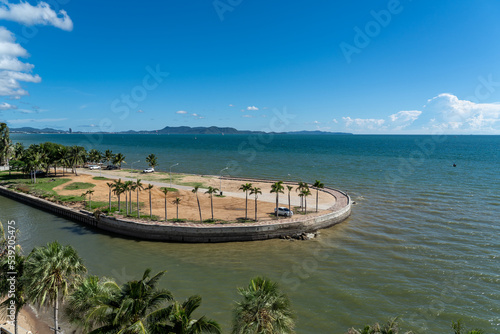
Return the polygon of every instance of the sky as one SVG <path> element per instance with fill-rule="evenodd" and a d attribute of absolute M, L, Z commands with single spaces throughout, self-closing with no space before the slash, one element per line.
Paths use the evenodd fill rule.
<path fill-rule="evenodd" d="M 304 1 L 220 0 L 107 1 L 83 0 L 16 1 L 0 0 L 0 122 L 6 122 L 11 128 L 28 127 L 92 132 L 97 131 L 155 130 L 170 126 L 227 126 L 242 130 L 281 131 L 315 130 L 364 134 L 500 134 L 500 2 L 496 0 L 467 1 L 463 0 Z"/>

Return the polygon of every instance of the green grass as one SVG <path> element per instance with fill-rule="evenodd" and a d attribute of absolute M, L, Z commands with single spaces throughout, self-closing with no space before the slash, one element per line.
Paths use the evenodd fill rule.
<path fill-rule="evenodd" d="M 94 180 L 108 180 L 110 179 L 105 177 L 99 176 L 97 177 L 93 177 Z"/>
<path fill-rule="evenodd" d="M 64 187 L 65 190 L 81 190 L 90 189 L 96 186 L 94 185 L 96 184 L 81 182 L 74 182 Z"/>
<path fill-rule="evenodd" d="M 199 186 L 197 187 L 204 188 L 209 188 L 204 183 L 200 182 L 179 182 L 178 185 L 194 187 Z"/>
<path fill-rule="evenodd" d="M 54 198 L 55 200 L 63 202 L 77 202 L 85 200 L 83 196 L 73 195 L 55 195 Z"/>
<path fill-rule="evenodd" d="M 176 188 L 166 187 L 166 189 L 170 192 L 178 192 L 178 189 Z"/>

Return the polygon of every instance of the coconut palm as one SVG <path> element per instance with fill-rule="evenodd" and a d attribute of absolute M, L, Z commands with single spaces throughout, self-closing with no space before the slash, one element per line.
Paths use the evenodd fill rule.
<path fill-rule="evenodd" d="M 262 194 L 261 189 L 262 188 L 257 187 L 253 187 L 249 190 L 251 190 L 250 194 L 254 194 L 255 196 L 255 221 L 257 221 L 257 203 L 258 195 L 261 194 Z"/>
<path fill-rule="evenodd" d="M 195 186 L 192 190 L 192 194 L 193 192 L 196 196 L 198 207 L 199 209 L 200 223 L 203 223 L 201 211 L 201 208 L 199 200 L 198 195 L 199 186 Z"/>
<path fill-rule="evenodd" d="M 121 180 L 121 178 L 119 179 L 114 181 L 113 188 L 113 192 L 117 195 L 118 201 L 118 211 L 120 214 L 121 210 L 121 202 L 120 198 L 121 194 L 125 191 L 124 188 L 124 184 Z"/>
<path fill-rule="evenodd" d="M 139 199 L 139 192 L 143 190 L 144 188 L 143 184 L 142 184 L 140 179 L 137 179 L 133 186 L 136 191 L 137 195 L 137 217 L 140 218 L 140 211 L 139 204 L 140 206 Z"/>
<path fill-rule="evenodd" d="M 167 324 L 160 324 L 154 327 L 155 332 L 162 333 L 178 333 L 187 334 L 210 333 L 222 333 L 220 325 L 216 322 L 203 316 L 196 320 L 191 318 L 193 313 L 201 304 L 202 298 L 196 295 L 190 297 L 184 302 L 182 304 L 176 301 L 172 305 L 168 307 L 168 320 Z"/>
<path fill-rule="evenodd" d="M 158 165 L 157 160 L 157 158 L 155 154 L 151 154 L 146 157 L 146 161 L 150 167 L 154 168 Z"/>
<path fill-rule="evenodd" d="M 320 180 L 315 180 L 315 184 L 314 182 L 313 187 L 314 188 L 317 190 L 316 197 L 316 212 L 318 212 L 318 203 L 319 189 L 323 189 L 324 188 L 324 184 L 319 181 Z"/>
<path fill-rule="evenodd" d="M 281 292 L 277 284 L 266 278 L 260 277 L 256 277 L 250 281 L 248 288 L 239 288 L 238 291 L 243 298 L 242 302 L 237 302 L 234 311 L 233 327 L 232 334 L 251 334 L 255 333 L 270 334 L 278 333 L 285 334 L 294 332 L 294 322 L 289 300 L 287 296 Z"/>
<path fill-rule="evenodd" d="M 207 191 L 204 193 L 209 194 L 211 202 L 211 211 L 212 221 L 214 220 L 213 207 L 213 194 L 220 190 L 219 189 L 209 186 Z"/>
<path fill-rule="evenodd" d="M 76 167 L 77 165 L 81 165 L 85 162 L 86 152 L 84 147 L 78 146 L 74 145 L 76 146 L 71 146 L 68 151 L 69 161 L 70 165 L 71 165 L 73 173 L 77 175 Z"/>
<path fill-rule="evenodd" d="M 288 193 L 288 206 L 289 210 L 291 210 L 291 206 L 290 193 L 293 188 L 293 187 L 289 185 L 285 186 L 287 187 Z"/>
<path fill-rule="evenodd" d="M 54 308 L 54 334 L 59 333 L 59 305 L 67 296 L 76 283 L 86 271 L 86 269 L 76 251 L 70 246 L 63 246 L 56 241 L 43 246 L 35 248 L 30 254 L 27 259 L 26 268 L 27 277 L 28 295 L 32 301 L 42 307 L 50 305 Z"/>
<path fill-rule="evenodd" d="M 304 200 L 304 205 L 306 215 L 307 213 L 307 197 L 311 195 L 311 193 L 308 187 L 304 189 L 301 192 L 302 196 Z"/>
<path fill-rule="evenodd" d="M 160 272 L 150 278 L 151 269 L 147 269 L 140 280 L 129 281 L 117 288 L 116 284 L 106 283 L 91 282 L 90 287 L 84 291 L 74 304 L 75 311 L 83 310 L 83 316 L 76 314 L 75 323 L 83 323 L 83 327 L 94 328 L 88 334 L 107 333 L 139 333 L 143 334 L 160 333 L 159 327 L 168 323 L 169 309 L 166 303 L 172 300 L 172 295 L 168 290 L 157 287 L 159 281 L 165 272 Z M 83 308 L 87 306 L 87 311 Z"/>
<path fill-rule="evenodd" d="M 250 183 L 245 183 L 247 184 L 242 184 L 239 189 L 240 190 L 244 191 L 246 195 L 246 199 L 245 214 L 245 220 L 247 220 L 247 216 L 248 198 L 248 191 L 252 188 L 252 184 Z"/>
<path fill-rule="evenodd" d="M 124 192 L 126 197 L 125 198 L 126 213 L 127 215 L 131 214 L 131 206 L 132 198 L 131 193 L 134 183 L 133 181 L 125 181 L 124 184 Z M 128 201 L 127 202 L 127 197 L 128 197 Z M 128 192 L 128 196 L 127 195 Z"/>
<path fill-rule="evenodd" d="M 25 276 L 26 258 L 22 254 L 21 247 L 15 247 L 13 255 L 8 256 L 2 256 L 0 259 L 0 295 L 3 301 L 0 305 L 1 314 L 5 316 L 11 312 L 12 305 L 14 305 L 13 319 L 15 334 L 18 334 L 18 319 L 19 313 L 23 307 L 27 305 L 29 301 L 27 294 L 26 278 Z M 15 289 L 11 290 L 11 284 L 15 284 Z M 12 276 L 12 272 L 17 273 Z"/>
<path fill-rule="evenodd" d="M 68 296 L 64 311 L 66 316 L 70 322 L 80 328 L 84 329 L 84 332 L 88 332 L 99 323 L 99 318 L 92 314 L 106 301 L 113 300 L 118 297 L 120 290 L 120 286 L 114 281 L 106 278 L 102 278 L 92 275 L 86 277 L 78 284 L 73 292 Z"/>
<path fill-rule="evenodd" d="M 171 202 L 176 205 L 176 219 L 179 220 L 178 211 L 179 213 L 179 205 L 181 201 L 181 198 L 177 197 L 176 198 L 176 199 Z"/>
<path fill-rule="evenodd" d="M 104 156 L 104 160 L 109 163 L 113 163 L 112 162 L 114 158 L 114 155 L 111 150 L 109 150 L 109 149 L 105 151 Z"/>
<path fill-rule="evenodd" d="M 85 193 L 89 195 L 89 206 L 90 210 L 92 210 L 91 199 L 92 195 L 94 192 L 94 190 L 89 190 Z"/>
<path fill-rule="evenodd" d="M 103 158 L 103 154 L 101 152 L 96 149 L 91 149 L 88 153 L 88 157 L 91 163 L 99 164 Z"/>
<path fill-rule="evenodd" d="M 283 181 L 278 181 L 271 185 L 271 189 L 270 193 L 276 193 L 276 217 L 278 217 L 279 195 L 279 193 L 285 193 L 283 192 L 284 188 L 283 185 Z"/>
<path fill-rule="evenodd" d="M 118 153 L 113 157 L 113 161 L 112 161 L 114 165 L 119 165 L 120 169 L 121 169 L 123 163 L 125 163 L 126 165 L 125 157 L 122 153 Z"/>
<path fill-rule="evenodd" d="M 148 184 L 148 185 L 145 189 L 149 191 L 149 198 L 150 214 L 150 219 L 152 219 L 152 200 L 151 196 L 152 196 L 151 190 L 155 187 L 151 184 Z"/>
<path fill-rule="evenodd" d="M 10 146 L 11 148 L 12 143 L 9 136 L 9 128 L 6 123 L 0 123 L 0 165 L 3 165 L 8 163 L 9 152 Z"/>
<path fill-rule="evenodd" d="M 111 193 L 114 186 L 114 183 L 109 182 L 105 183 L 107 184 L 109 191 L 108 200 L 109 198 L 109 212 L 111 212 Z"/>
<path fill-rule="evenodd" d="M 308 187 L 307 183 L 300 181 L 299 183 L 298 181 L 298 185 L 296 189 L 296 192 L 298 192 L 301 199 L 300 206 L 303 211 L 303 196 L 300 196 L 300 192 L 301 193 L 303 189 Z"/>
<path fill-rule="evenodd" d="M 160 188 L 161 192 L 166 196 L 164 198 L 165 202 L 164 201 L 165 209 L 165 221 L 167 221 L 167 195 L 169 191 L 169 189 L 165 187 L 162 187 Z"/>

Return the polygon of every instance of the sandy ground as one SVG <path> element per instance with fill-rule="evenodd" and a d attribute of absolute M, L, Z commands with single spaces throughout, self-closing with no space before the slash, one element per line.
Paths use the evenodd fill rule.
<path fill-rule="evenodd" d="M 176 205 L 171 202 L 178 196 L 181 200 L 179 207 L 179 218 L 195 221 L 199 220 L 199 214 L 196 195 L 191 192 L 192 183 L 202 183 L 198 193 L 203 220 L 211 218 L 211 211 L 210 196 L 204 193 L 208 187 L 222 188 L 224 197 L 213 196 L 214 219 L 225 221 L 234 221 L 245 217 L 245 193 L 239 190 L 240 186 L 247 181 L 235 180 L 226 180 L 211 176 L 185 175 L 175 174 L 172 179 L 172 187 L 179 190 L 169 192 L 167 196 L 167 214 L 169 219 L 176 218 Z M 130 180 L 135 181 L 138 177 L 146 188 L 151 183 L 154 187 L 151 192 L 153 214 L 163 220 L 165 216 L 165 195 L 161 192 L 160 187 L 170 187 L 170 181 L 168 173 L 160 173 L 142 174 L 126 171 L 92 171 L 80 169 L 77 176 L 66 173 L 65 178 L 71 178 L 71 181 L 53 189 L 61 195 L 80 195 L 86 190 L 66 190 L 66 186 L 73 182 L 86 182 L 96 184 L 92 197 L 92 201 L 109 202 L 109 188 L 107 184 L 120 177 L 123 181 Z M 257 205 L 257 219 L 262 220 L 270 220 L 275 207 L 276 194 L 270 192 L 271 184 L 263 182 L 252 182 L 252 185 L 261 188 L 262 194 L 259 194 Z M 141 190 L 139 194 L 140 210 L 142 214 L 149 214 L 149 190 Z M 320 211 L 332 206 L 335 200 L 331 195 L 320 192 L 319 201 Z M 248 194 L 248 217 L 253 219 L 255 215 L 255 196 Z M 311 189 L 312 194 L 308 199 L 308 211 L 315 211 L 316 190 Z M 300 198 L 294 188 L 290 193 L 291 207 L 300 205 Z M 285 193 L 279 196 L 281 206 L 288 206 L 288 191 L 285 186 Z M 132 203 L 134 210 L 137 206 L 137 195 L 135 191 L 132 195 Z M 109 180 L 94 180 L 94 176 L 104 176 Z M 121 194 L 122 209 L 125 204 L 125 194 Z M 117 201 L 117 197 L 113 193 L 111 201 Z M 82 207 L 80 203 L 76 205 Z"/>

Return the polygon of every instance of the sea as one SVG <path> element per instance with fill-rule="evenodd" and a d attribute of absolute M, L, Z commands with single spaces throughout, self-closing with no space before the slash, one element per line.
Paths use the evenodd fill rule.
<path fill-rule="evenodd" d="M 240 298 L 237 288 L 246 286 L 253 277 L 264 276 L 274 280 L 289 297 L 295 314 L 297 333 L 345 333 L 351 327 L 358 328 L 397 317 L 401 328 L 419 333 L 452 333 L 451 324 L 459 320 L 468 328 L 481 328 L 487 333 L 500 333 L 500 136 L 430 135 L 302 135 L 261 134 L 239 135 L 37 134 L 11 134 L 12 141 L 28 145 L 49 141 L 67 145 L 77 145 L 125 154 L 126 168 L 146 168 L 145 157 L 152 153 L 159 157 L 157 170 L 206 175 L 226 175 L 312 183 L 318 179 L 327 186 L 346 191 L 355 203 L 350 218 L 338 225 L 321 231 L 317 238 L 307 241 L 272 240 L 252 242 L 209 244 L 188 244 L 141 241 L 100 232 L 0 196 L 0 218 L 4 224 L 9 220 L 15 220 L 20 232 L 18 239 L 26 254 L 34 247 L 56 240 L 75 247 L 91 274 L 112 277 L 120 283 L 139 278 L 147 267 L 155 272 L 166 270 L 161 286 L 170 290 L 179 301 L 198 293 L 204 300 L 194 316 L 205 315 L 218 321 L 226 333 L 230 331 L 233 307 Z"/>

